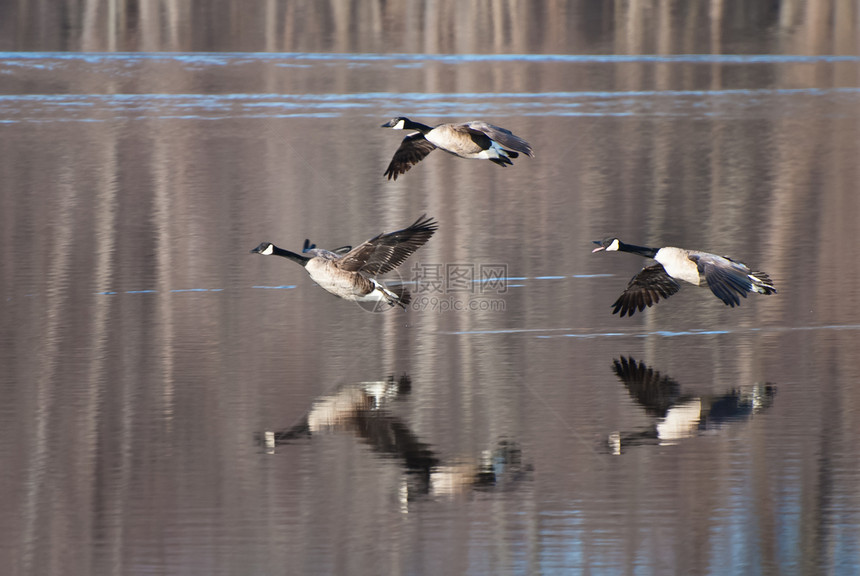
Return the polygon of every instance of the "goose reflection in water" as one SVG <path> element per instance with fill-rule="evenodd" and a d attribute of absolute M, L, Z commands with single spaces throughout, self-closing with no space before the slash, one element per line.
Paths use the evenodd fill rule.
<path fill-rule="evenodd" d="M 411 390 L 411 380 L 405 375 L 396 380 L 392 376 L 383 381 L 363 382 L 344 385 L 331 394 L 323 395 L 314 401 L 310 410 L 297 425 L 278 431 L 266 431 L 259 439 L 267 453 L 274 454 L 276 446 L 288 444 L 321 435 L 335 433 L 346 433 L 354 435 L 368 445 L 375 453 L 399 460 L 405 471 L 400 497 L 403 502 L 417 497 L 454 495 L 482 489 L 505 489 L 521 479 L 530 469 L 523 464 L 520 450 L 515 443 L 505 440 L 499 441 L 493 449 L 483 451 L 479 456 L 445 462 L 426 444 L 415 435 L 404 421 L 393 414 L 391 408 L 394 402 L 408 395 Z"/>
<path fill-rule="evenodd" d="M 666 445 L 710 431 L 718 430 L 734 422 L 746 420 L 770 407 L 777 390 L 773 384 L 756 384 L 750 387 L 731 390 L 720 395 L 702 395 L 682 394 L 678 383 L 632 358 L 621 357 L 613 361 L 613 371 L 623 383 L 631 397 L 642 406 L 647 414 L 656 419 L 656 424 L 647 430 L 636 432 L 613 432 L 608 439 L 609 447 L 613 454 L 620 454 L 625 448 L 645 444 Z"/>

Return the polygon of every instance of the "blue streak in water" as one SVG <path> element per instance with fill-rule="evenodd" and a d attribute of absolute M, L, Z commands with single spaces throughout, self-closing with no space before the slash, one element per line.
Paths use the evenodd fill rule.
<path fill-rule="evenodd" d="M 172 289 L 167 292 L 174 293 L 197 292 L 222 292 L 225 290 L 221 288 L 191 288 L 187 289 Z M 130 294 L 149 294 L 158 293 L 158 291 L 153 289 L 149 289 L 145 290 L 128 290 L 123 293 Z M 116 295 L 120 293 L 116 291 L 103 291 L 99 292 L 95 292 L 96 295 Z"/>
<path fill-rule="evenodd" d="M 725 334 L 733 332 L 732 330 L 694 330 L 692 331 L 656 331 L 641 335 L 643 336 L 658 335 L 667 337 L 691 335 L 702 335 Z"/>
<path fill-rule="evenodd" d="M 452 105 L 451 116 L 462 116 L 464 108 L 491 100 L 513 107 L 534 107 L 534 111 L 523 111 L 523 115 L 586 116 L 633 116 L 641 114 L 656 116 L 691 115 L 718 116 L 726 112 L 717 105 L 724 102 L 718 98 L 738 98 L 727 103 L 755 109 L 767 98 L 780 97 L 846 95 L 855 99 L 860 93 L 860 87 L 825 88 L 749 89 L 721 90 L 545 92 L 527 93 L 411 93 L 401 94 L 376 92 L 357 94 L 254 94 L 240 93 L 214 95 L 202 94 L 50 94 L 0 95 L 0 115 L 6 115 L 11 111 L 19 112 L 18 116 L 0 119 L 2 123 L 38 122 L 104 122 L 114 120 L 117 113 L 134 118 L 158 118 L 168 120 L 220 120 L 239 117 L 249 119 L 335 118 L 341 115 L 344 109 L 361 109 L 373 106 L 393 107 L 430 106 L 434 111 L 425 113 L 437 117 L 450 115 L 442 109 Z M 65 110 L 67 117 L 56 118 L 28 117 L 29 108 L 37 114 L 43 111 Z M 87 117 L 88 111 L 115 107 L 114 113 Z M 650 105 L 675 105 L 686 97 L 686 107 L 666 109 Z M 644 103 L 649 104 L 645 109 L 637 110 Z M 593 110 L 583 110 L 586 105 Z"/>
<path fill-rule="evenodd" d="M 704 335 L 708 336 L 750 332 L 768 332 L 772 333 L 800 331 L 841 330 L 860 330 L 860 324 L 856 325 L 789 326 L 785 327 L 753 327 L 737 329 L 695 329 L 683 331 L 672 331 L 662 330 L 647 332 L 600 332 L 588 333 L 576 332 L 568 328 L 534 328 L 482 330 L 450 332 L 441 332 L 441 334 L 452 335 L 482 335 L 505 334 L 525 334 L 539 332 L 544 332 L 534 337 L 542 339 L 559 338 L 631 337 L 636 338 L 655 336 L 668 337 Z M 554 332 L 566 332 L 562 334 L 548 334 Z"/>
<path fill-rule="evenodd" d="M 584 279 L 593 278 L 613 277 L 616 275 L 612 274 L 576 274 L 578 275 L 573 275 L 570 277 L 575 278 L 586 278 Z"/>
<path fill-rule="evenodd" d="M 565 276 L 558 275 L 533 277 L 535 278 L 512 276 L 514 277 L 493 278 L 472 280 L 473 283 L 482 283 L 519 281 L 574 278 L 580 277 L 587 278 L 595 277 L 614 276 L 611 274 L 599 274 L 595 275 Z M 106 290 L 106 291 L 95 292 L 96 295 L 115 295 L 120 293 L 131 294 L 149 294 L 158 293 L 158 290 L 152 289 L 145 289 L 141 290 L 127 290 L 123 292 Z M 218 292 L 223 292 L 224 288 L 186 288 L 184 289 L 170 289 L 165 292 L 172 293 L 207 292 L 211 293 Z M 255 285 L 250 288 L 258 289 L 283 290 L 295 289 L 298 285 L 276 285 L 272 286 L 264 285 Z M 415 281 L 408 280 L 406 281 L 400 281 L 388 282 L 387 284 L 392 286 L 403 285 L 412 285 L 418 283 Z M 523 287 L 528 285 L 526 284 L 514 283 L 505 285 L 508 287 Z M 545 331 L 545 329 L 538 329 L 538 331 Z"/>
<path fill-rule="evenodd" d="M 104 103 L 118 103 L 145 106 L 149 109 L 153 103 L 166 103 L 178 107 L 210 107 L 219 110 L 237 103 L 249 108 L 274 107 L 289 109 L 298 107 L 335 108 L 366 108 L 372 106 L 374 101 L 385 100 L 420 102 L 430 102 L 460 107 L 451 100 L 532 100 L 555 99 L 559 100 L 588 99 L 674 98 L 679 97 L 805 95 L 858 94 L 860 87 L 832 87 L 828 88 L 775 88 L 700 90 L 664 90 L 528 92 L 416 93 L 399 93 L 375 92 L 340 94 L 324 93 L 312 94 L 254 93 L 206 94 L 180 93 L 110 94 L 14 94 L 0 95 L 0 104 L 27 102 L 54 103 L 70 106 L 90 107 Z M 576 102 L 556 102 L 554 106 L 568 106 L 578 108 L 583 104 Z M 515 104 L 519 106 L 538 106 L 536 102 Z"/>
<path fill-rule="evenodd" d="M 68 53 L 64 52 L 0 52 L 0 59 L 12 61 L 36 62 L 41 60 L 80 61 L 91 63 L 150 61 L 175 61 L 188 64 L 221 66 L 239 61 L 244 62 L 289 60 L 335 62 L 339 61 L 354 62 L 426 62 L 458 63 L 483 62 L 524 62 L 605 63 L 630 63 L 763 64 L 860 62 L 860 57 L 854 55 L 744 54 L 726 54 L 624 55 L 528 54 L 435 54 L 409 53 L 391 54 L 369 53 L 301 53 L 253 52 L 186 53 L 182 52 L 113 52 L 109 53 L 93 52 Z M 38 63 L 43 67 L 49 68 L 49 63 Z"/>

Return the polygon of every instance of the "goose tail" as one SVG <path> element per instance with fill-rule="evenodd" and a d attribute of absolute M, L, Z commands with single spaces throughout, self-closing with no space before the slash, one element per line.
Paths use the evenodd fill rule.
<path fill-rule="evenodd" d="M 412 295 L 406 287 L 402 285 L 396 285 L 387 289 L 396 296 L 396 301 L 393 303 L 404 309 L 406 309 L 412 300 Z"/>
<path fill-rule="evenodd" d="M 513 165 L 513 163 L 507 156 L 501 155 L 497 158 L 489 158 L 490 161 L 504 168 L 506 165 Z"/>
<path fill-rule="evenodd" d="M 766 295 L 775 294 L 777 291 L 772 281 L 766 273 L 760 272 L 753 272 L 747 276 L 752 284 L 752 291 Z"/>
<path fill-rule="evenodd" d="M 400 284 L 389 286 L 384 286 L 382 283 L 372 280 L 375 287 L 382 295 L 383 297 L 390 306 L 399 306 L 405 310 L 412 300 L 411 294 L 404 285 Z"/>

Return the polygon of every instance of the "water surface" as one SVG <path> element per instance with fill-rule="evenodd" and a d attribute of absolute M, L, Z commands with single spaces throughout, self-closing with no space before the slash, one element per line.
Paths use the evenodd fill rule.
<path fill-rule="evenodd" d="M 330 52 L 223 53 L 1 53 L 0 324 L 0 462 L 3 472 L 0 560 L 10 574 L 567 573 L 851 574 L 860 571 L 860 402 L 856 356 L 860 317 L 860 248 L 856 236 L 860 89 L 857 57 L 849 54 L 481 54 L 346 53 Z M 407 225 L 424 212 L 439 219 L 440 232 L 391 278 L 411 285 L 438 271 L 441 289 L 418 294 L 410 310 L 373 313 L 320 291 L 297 265 L 247 253 L 263 239 L 297 250 L 306 238 L 331 249 Z M 780 294 L 725 307 L 705 289 L 687 287 L 652 309 L 621 320 L 610 305 L 645 262 L 629 254 L 591 254 L 591 241 L 613 234 L 638 245 L 677 245 L 731 255 L 771 274 Z M 381 176 L 403 134 L 378 128 L 400 113 L 429 123 L 479 117 L 511 129 L 531 142 L 537 154 L 505 169 L 436 152 L 393 183 Z"/>

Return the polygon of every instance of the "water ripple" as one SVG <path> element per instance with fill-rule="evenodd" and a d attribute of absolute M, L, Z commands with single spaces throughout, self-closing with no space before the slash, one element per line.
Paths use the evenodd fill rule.
<path fill-rule="evenodd" d="M 759 332 L 766 333 L 789 332 L 799 331 L 848 330 L 853 331 L 860 330 L 860 324 L 849 324 L 845 325 L 827 325 L 737 328 L 719 329 L 695 329 L 680 331 L 671 331 L 663 330 L 645 331 L 583 332 L 570 328 L 523 328 L 441 332 L 441 334 L 463 336 L 509 334 L 528 334 L 541 333 L 534 337 L 541 339 L 566 338 L 581 338 L 585 339 L 596 338 L 627 337 L 643 338 L 655 336 L 664 337 L 697 336 L 704 336 Z"/>
<path fill-rule="evenodd" d="M 596 64 L 629 63 L 751 64 L 775 64 L 860 62 L 860 56 L 827 54 L 815 55 L 785 54 L 686 54 L 664 55 L 647 54 L 637 55 L 517 54 L 453 54 L 397 53 L 393 54 L 375 53 L 310 53 L 246 52 L 193 53 L 171 52 L 82 52 L 78 53 L 58 52 L 0 52 L 0 64 L 6 65 L 21 64 L 46 68 L 51 66 L 51 61 L 95 63 L 153 61 L 169 61 L 198 66 L 219 66 L 239 62 L 278 61 L 367 62 L 431 62 L 454 63 L 515 62 L 555 62 Z"/>
<path fill-rule="evenodd" d="M 350 111 L 364 111 L 368 117 L 378 117 L 381 110 L 411 110 L 415 115 L 442 117 L 461 117 L 481 113 L 491 102 L 496 115 L 557 116 L 665 116 L 684 117 L 789 115 L 807 104 L 809 98 L 847 99 L 849 104 L 855 104 L 860 92 L 859 87 L 835 87 L 831 88 L 784 88 L 693 90 L 571 91 L 526 92 L 412 93 L 375 92 L 343 94 L 326 93 L 304 94 L 250 93 L 202 94 L 185 93 L 105 94 L 28 94 L 0 95 L 0 123 L 38 122 L 70 122 L 114 121 L 118 119 L 149 119 L 198 120 L 338 117 Z M 858 108 L 845 106 L 849 114 Z"/>

